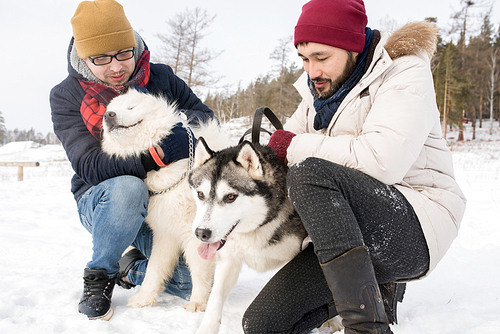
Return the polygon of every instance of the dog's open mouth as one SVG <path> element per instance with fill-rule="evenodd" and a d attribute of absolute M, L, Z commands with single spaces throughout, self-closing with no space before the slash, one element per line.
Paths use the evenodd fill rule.
<path fill-rule="evenodd" d="M 228 237 L 233 231 L 238 224 L 240 222 L 237 222 L 237 223 L 233 225 L 226 235 L 220 240 L 216 242 L 212 243 L 208 243 L 202 242 L 198 248 L 198 252 L 200 256 L 201 257 L 206 260 L 209 260 L 213 258 L 216 254 L 216 252 L 224 246 L 226 242 Z"/>

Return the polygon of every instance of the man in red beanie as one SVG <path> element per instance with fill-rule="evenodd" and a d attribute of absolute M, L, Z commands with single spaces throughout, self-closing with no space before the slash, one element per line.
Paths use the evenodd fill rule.
<path fill-rule="evenodd" d="M 451 154 L 442 135 L 429 61 L 435 50 L 437 28 L 429 22 L 410 23 L 390 35 L 368 28 L 363 0 L 313 0 L 304 5 L 295 29 L 295 46 L 306 70 L 295 85 L 303 100 L 284 128 L 271 136 L 269 143 L 280 159 L 290 167 L 287 177 L 289 195 L 309 235 L 306 248 L 273 277 L 244 314 L 243 323 L 244 333 L 307 333 L 339 314 L 346 333 L 392 333 L 389 324 L 396 322 L 396 302 L 401 301 L 406 281 L 423 278 L 430 274 L 449 248 L 458 231 L 464 213 L 466 200 L 454 178 Z"/>

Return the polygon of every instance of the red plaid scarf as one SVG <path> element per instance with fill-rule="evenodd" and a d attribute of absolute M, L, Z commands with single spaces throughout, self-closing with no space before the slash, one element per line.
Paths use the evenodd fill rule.
<path fill-rule="evenodd" d="M 115 97 L 127 91 L 130 86 L 138 86 L 145 87 L 149 81 L 150 75 L 150 53 L 146 49 L 142 54 L 137 64 L 131 79 L 122 86 L 113 86 L 90 81 L 78 80 L 86 94 L 82 102 L 80 109 L 83 121 L 90 132 L 97 140 L 101 140 L 102 120 L 107 104 Z"/>

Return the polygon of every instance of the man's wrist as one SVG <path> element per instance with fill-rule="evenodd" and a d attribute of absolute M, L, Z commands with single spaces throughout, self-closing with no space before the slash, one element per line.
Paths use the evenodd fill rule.
<path fill-rule="evenodd" d="M 163 159 L 165 155 L 163 150 L 160 145 L 155 145 L 154 148 L 155 148 L 157 153 L 161 160 L 162 159 Z"/>
<path fill-rule="evenodd" d="M 150 146 L 148 150 L 155 162 L 159 167 L 165 167 L 169 164 L 165 164 L 157 151 L 157 147 L 155 146 Z M 163 154 L 164 156 L 163 151 L 159 146 L 159 149 L 161 150 L 162 156 Z"/>

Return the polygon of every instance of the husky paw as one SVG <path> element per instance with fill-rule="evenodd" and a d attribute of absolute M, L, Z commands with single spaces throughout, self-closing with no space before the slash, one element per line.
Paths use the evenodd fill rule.
<path fill-rule="evenodd" d="M 154 297 L 146 296 L 145 296 L 139 292 L 130 298 L 129 298 L 128 302 L 128 306 L 130 306 L 134 308 L 141 308 L 150 305 L 154 304 L 156 302 Z"/>
<path fill-rule="evenodd" d="M 190 301 L 190 302 L 186 304 L 182 307 L 185 307 L 183 308 L 191 312 L 203 312 L 206 310 L 206 306 L 207 304 L 202 302 Z"/>

